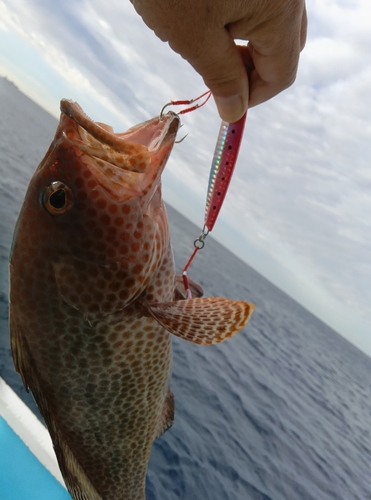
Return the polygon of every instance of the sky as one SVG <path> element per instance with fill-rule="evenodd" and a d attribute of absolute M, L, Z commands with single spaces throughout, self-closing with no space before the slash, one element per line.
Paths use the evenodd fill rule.
<path fill-rule="evenodd" d="M 273 99 L 249 111 L 239 158 L 226 200 L 212 235 L 230 250 L 363 351 L 371 354 L 371 0 L 307 0 L 309 25 L 307 44 L 301 56 L 298 74 L 294 85 Z M 159 114 L 163 105 L 171 100 L 195 98 L 206 90 L 202 79 L 191 66 L 154 35 L 141 20 L 128 0 L 0 0 L 0 75 L 9 78 L 27 95 L 54 116 L 59 117 L 59 100 L 64 97 L 77 101 L 88 115 L 121 131 Z M 182 132 L 188 133 L 187 138 L 175 147 L 163 177 L 164 199 L 202 229 L 208 177 L 220 123 L 214 103 L 211 99 L 208 104 L 196 112 L 184 116 Z M 190 250 L 194 238 L 198 234 L 190 236 Z"/>

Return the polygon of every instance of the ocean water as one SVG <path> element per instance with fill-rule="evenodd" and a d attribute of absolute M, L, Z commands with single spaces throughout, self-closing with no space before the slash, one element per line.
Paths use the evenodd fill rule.
<path fill-rule="evenodd" d="M 371 359 L 353 346 L 219 244 L 209 237 L 205 249 L 198 255 L 188 274 L 203 285 L 205 294 L 247 300 L 256 304 L 256 309 L 247 327 L 235 337 L 218 346 L 200 347 L 174 337 L 174 356 L 171 386 L 176 398 L 176 420 L 174 426 L 156 441 L 152 451 L 147 478 L 147 500 L 362 500 L 371 499 Z M 9 82 L 0 78 L 0 374 L 33 410 L 37 412 L 32 397 L 24 391 L 20 378 L 14 371 L 10 354 L 7 319 L 8 256 L 13 228 L 30 177 L 49 146 L 57 124 L 56 120 L 23 95 Z M 189 256 L 194 238 L 200 230 L 169 206 L 168 210 L 175 256 L 179 271 Z"/>

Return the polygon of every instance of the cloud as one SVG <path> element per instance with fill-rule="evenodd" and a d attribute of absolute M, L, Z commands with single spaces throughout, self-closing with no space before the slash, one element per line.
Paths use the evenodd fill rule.
<path fill-rule="evenodd" d="M 302 302 L 343 333 L 352 336 L 352 316 L 360 319 L 360 325 L 371 325 L 371 195 L 371 118 L 371 33 L 370 29 L 371 7 L 369 0 L 312 0 L 307 2 L 309 18 L 308 43 L 303 53 L 295 85 L 269 102 L 249 111 L 244 139 L 234 177 L 222 212 L 214 233 L 237 249 L 244 245 L 239 254 L 279 286 Z M 54 90 L 56 103 L 62 90 L 80 102 L 88 114 L 100 121 L 108 121 L 120 130 L 157 114 L 168 100 L 198 96 L 204 89 L 202 80 L 189 65 L 152 34 L 128 2 L 92 0 L 86 1 L 45 2 L 40 0 L 0 0 L 0 28 L 11 30 L 34 47 L 40 57 L 64 83 Z M 186 140 L 176 147 L 165 176 L 165 186 L 173 203 L 198 224 L 202 219 L 210 165 L 220 122 L 213 105 L 209 105 L 198 112 L 184 117 Z M 39 88 L 51 78 L 48 72 L 48 78 L 38 75 Z M 36 75 L 24 75 L 31 87 Z M 335 318 L 349 318 L 341 324 Z M 179 197 L 180 188 L 185 195 Z"/>

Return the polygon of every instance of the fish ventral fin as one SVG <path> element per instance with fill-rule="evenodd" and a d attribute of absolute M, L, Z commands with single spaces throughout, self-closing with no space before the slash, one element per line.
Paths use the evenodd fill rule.
<path fill-rule="evenodd" d="M 150 315 L 156 319 L 167 331 L 185 340 L 202 345 L 218 344 L 238 333 L 245 325 L 251 316 L 255 306 L 244 301 L 235 301 L 228 299 L 216 297 L 209 298 L 197 298 L 186 300 L 182 300 L 166 303 L 145 304 Z"/>
<path fill-rule="evenodd" d="M 169 387 L 164 403 L 163 412 L 158 424 L 157 430 L 155 438 L 156 439 L 166 432 L 174 423 L 175 407 L 174 395 Z"/>

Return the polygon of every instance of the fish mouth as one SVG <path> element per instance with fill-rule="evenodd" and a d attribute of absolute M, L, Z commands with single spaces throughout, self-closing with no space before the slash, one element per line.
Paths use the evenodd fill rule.
<path fill-rule="evenodd" d="M 135 126 L 122 133 L 115 133 L 112 127 L 103 123 L 97 122 L 88 117 L 77 103 L 63 98 L 61 104 L 61 122 L 64 138 L 83 153 L 83 160 L 101 185 L 107 190 L 120 198 L 124 191 L 126 195 L 136 195 L 144 191 L 149 183 L 155 184 L 154 182 L 161 174 L 175 141 L 180 122 L 179 116 L 172 112 L 159 116 Z"/>

